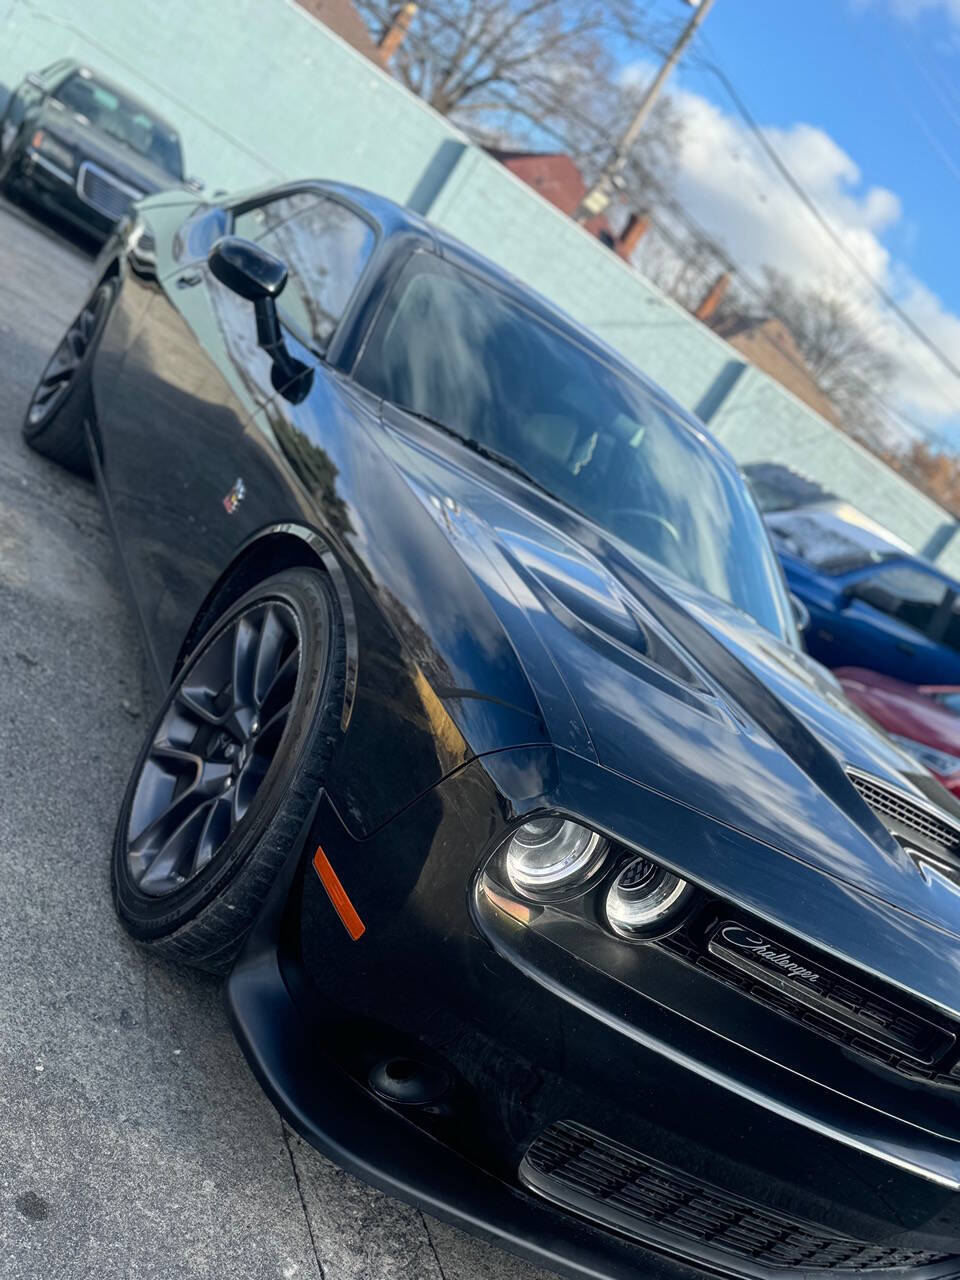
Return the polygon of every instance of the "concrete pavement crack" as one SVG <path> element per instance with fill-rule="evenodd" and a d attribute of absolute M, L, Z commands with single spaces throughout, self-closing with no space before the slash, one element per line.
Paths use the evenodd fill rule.
<path fill-rule="evenodd" d="M 418 1211 L 422 1223 L 426 1234 L 427 1239 L 434 1257 L 440 1274 L 441 1280 L 446 1280 L 444 1269 L 440 1259 L 439 1254 L 428 1223 L 426 1218 L 422 1211 Z"/>
<path fill-rule="evenodd" d="M 309 1235 L 318 1273 L 320 1280 L 325 1280 L 325 1272 L 320 1257 L 299 1175 L 293 1150 L 290 1142 L 288 1128 L 282 1117 L 280 1121 L 282 1135 L 290 1163 L 307 1230 Z"/>

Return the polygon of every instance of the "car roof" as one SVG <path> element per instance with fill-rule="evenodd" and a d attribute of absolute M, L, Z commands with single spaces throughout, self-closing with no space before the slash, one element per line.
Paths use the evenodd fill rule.
<path fill-rule="evenodd" d="M 348 184 L 319 180 L 317 185 L 357 206 L 378 225 L 384 238 L 413 234 L 428 242 L 442 258 L 475 274 L 539 319 L 549 324 L 634 384 L 638 384 L 655 403 L 698 435 L 706 448 L 729 470 L 740 476 L 739 468 L 729 453 L 707 430 L 701 420 L 669 396 L 666 392 L 604 341 L 534 289 L 452 235 L 413 211 L 387 198 Z"/>

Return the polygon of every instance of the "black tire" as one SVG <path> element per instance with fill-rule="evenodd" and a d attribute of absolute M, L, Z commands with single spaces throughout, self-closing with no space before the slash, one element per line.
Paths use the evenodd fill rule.
<path fill-rule="evenodd" d="M 278 872 L 305 832 L 340 734 L 345 658 L 343 627 L 338 602 L 324 571 L 297 567 L 264 581 L 247 593 L 211 625 L 181 669 L 147 735 L 122 801 L 114 840 L 112 882 L 115 908 L 132 937 L 169 958 L 214 972 L 228 972 Z M 294 657 L 269 654 L 278 672 L 258 703 L 255 695 L 270 673 L 262 654 L 270 625 L 263 619 L 257 642 L 245 638 L 267 609 L 272 613 L 274 633 L 286 630 L 284 640 L 268 642 L 290 646 L 290 629 L 297 631 L 300 655 L 289 709 L 264 774 L 251 792 L 248 807 L 234 820 L 244 778 L 249 773 L 286 692 L 274 693 Z M 217 791 L 222 738 L 238 732 L 240 685 L 253 690 L 253 730 L 240 753 L 245 760 L 231 790 Z M 167 767 L 175 732 L 184 742 L 192 731 L 191 716 L 197 726 L 192 749 L 203 762 L 192 783 L 177 780 L 170 791 Z M 214 817 L 229 800 L 230 833 L 212 850 Z M 194 820 L 199 832 L 192 854 L 187 801 L 201 810 L 200 795 L 208 816 Z M 219 689 L 210 674 L 222 669 L 230 649 L 230 690 Z M 256 647 L 251 676 L 237 675 Z M 152 803 L 165 806 L 153 817 Z"/>
<path fill-rule="evenodd" d="M 16 136 L 6 156 L 0 156 L 0 193 L 8 198 L 14 197 L 16 182 L 16 172 L 20 167 L 19 140 Z M 0 117 L 0 128 L 4 127 L 4 119 Z"/>
<path fill-rule="evenodd" d="M 111 278 L 98 286 L 67 330 L 50 359 L 34 392 L 23 423 L 23 436 L 29 447 L 75 473 L 88 478 L 93 474 L 86 441 L 85 424 L 93 412 L 91 373 L 93 359 L 109 315 L 117 287 L 116 281 Z"/>

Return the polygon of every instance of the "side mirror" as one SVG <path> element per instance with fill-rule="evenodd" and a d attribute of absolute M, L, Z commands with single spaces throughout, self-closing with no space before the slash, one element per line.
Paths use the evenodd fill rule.
<path fill-rule="evenodd" d="M 790 592 L 790 601 L 797 628 L 801 635 L 807 631 L 810 625 L 811 619 L 809 610 L 803 601 L 795 594 Z"/>
<path fill-rule="evenodd" d="M 312 374 L 309 368 L 291 355 L 286 346 L 276 307 L 276 298 L 282 293 L 288 278 L 287 268 L 283 261 L 254 242 L 236 236 L 223 236 L 215 242 L 208 254 L 208 264 L 214 277 L 235 294 L 254 304 L 258 345 L 272 358 L 271 380 L 274 388 L 298 404 L 309 391 Z"/>
<path fill-rule="evenodd" d="M 287 268 L 281 260 L 254 242 L 233 236 L 225 236 L 217 240 L 209 252 L 208 263 L 215 278 L 239 296 L 256 304 L 260 302 L 273 302 L 283 290 L 287 281 Z"/>

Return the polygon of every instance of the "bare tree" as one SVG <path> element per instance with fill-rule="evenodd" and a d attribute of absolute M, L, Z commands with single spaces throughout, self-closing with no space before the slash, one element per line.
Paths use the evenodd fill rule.
<path fill-rule="evenodd" d="M 867 438 L 874 438 L 888 426 L 882 402 L 890 387 L 896 368 L 894 361 L 879 347 L 867 321 L 854 305 L 835 292 L 799 286 L 782 272 L 766 266 L 764 270 L 764 302 L 766 309 L 784 323 L 794 338 L 817 384 L 835 407 L 839 418 L 852 433 Z"/>
<path fill-rule="evenodd" d="M 714 243 L 682 226 L 669 227 L 658 219 L 641 239 L 632 259 L 634 266 L 648 279 L 687 310 L 694 311 L 720 272 L 727 269 L 727 261 L 721 249 Z"/>
<path fill-rule="evenodd" d="M 431 105 L 482 141 L 549 148 L 559 145 L 577 159 L 588 181 L 607 157 L 613 139 L 619 135 L 644 85 L 628 75 L 625 81 L 618 60 L 624 48 L 654 50 L 667 38 L 650 17 L 646 0 L 450 0 L 423 0 L 391 65 L 398 78 Z M 637 145 L 635 169 L 626 177 L 629 189 L 668 169 L 679 126 L 666 98 Z M 398 5 L 396 0 L 358 0 L 358 6 L 375 35 L 388 29 Z"/>

